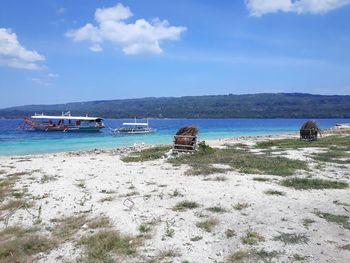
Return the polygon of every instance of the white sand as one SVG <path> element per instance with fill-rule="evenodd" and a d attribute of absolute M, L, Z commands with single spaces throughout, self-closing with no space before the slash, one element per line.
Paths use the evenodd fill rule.
<path fill-rule="evenodd" d="M 128 262 L 143 262 L 157 255 L 162 251 L 171 250 L 178 252 L 179 256 L 174 258 L 167 258 L 168 262 L 223 262 L 229 254 L 241 249 L 252 249 L 281 252 L 279 256 L 274 262 L 293 262 L 292 258 L 294 254 L 308 257 L 302 262 L 350 262 L 350 251 L 339 248 L 350 243 L 350 231 L 317 216 L 314 212 L 319 211 L 350 216 L 350 206 L 334 204 L 334 200 L 350 204 L 349 189 L 341 190 L 313 190 L 299 191 L 281 186 L 277 183 L 282 178 L 277 176 L 242 174 L 237 172 L 209 175 L 210 178 L 225 176 L 227 181 L 202 180 L 208 177 L 184 175 L 187 167 L 174 167 L 162 159 L 140 163 L 125 163 L 120 160 L 121 152 L 109 151 L 92 151 L 88 152 L 51 154 L 25 157 L 0 157 L 1 170 L 7 171 L 0 178 L 4 177 L 8 173 L 36 171 L 29 175 L 23 176 L 16 185 L 17 190 L 26 187 L 35 200 L 34 206 L 28 210 L 18 209 L 9 218 L 8 225 L 21 225 L 32 227 L 37 219 L 38 211 L 40 206 L 42 222 L 38 225 L 47 236 L 56 225 L 49 220 L 84 213 L 91 217 L 108 216 L 112 220 L 114 228 L 126 234 L 137 235 L 139 225 L 146 222 L 155 221 L 151 237 L 138 250 L 139 257 Z M 40 254 L 35 259 L 40 262 L 57 262 L 72 261 L 83 252 L 81 248 L 77 248 L 74 241 L 69 241 L 47 254 Z M 332 164 L 326 164 L 322 171 L 315 169 L 305 172 L 297 172 L 298 177 L 308 175 L 317 178 L 330 178 L 350 182 L 350 165 L 343 166 Z M 308 243 L 286 244 L 272 239 L 281 233 L 290 233 L 305 234 L 309 239 Z M 250 228 L 265 237 L 265 241 L 252 246 L 242 244 L 241 238 Z M 219 219 L 219 223 L 210 234 L 195 226 L 206 217 Z M 202 205 L 198 208 L 177 213 L 171 209 L 179 202 L 184 200 L 194 201 Z M 310 149 L 288 151 L 284 156 L 294 159 L 311 160 L 308 155 L 316 150 Z M 211 145 L 218 146 L 234 142 L 247 142 L 251 144 L 267 137 L 210 141 Z M 204 209 L 212 206 L 220 206 L 226 209 L 226 213 L 212 213 Z M 267 195 L 263 192 L 270 189 L 282 191 L 286 196 Z M 232 207 L 238 203 L 249 203 L 248 208 L 238 211 Z M 90 229 L 82 228 L 76 236 L 77 241 L 82 236 L 90 233 Z M 166 225 L 174 230 L 174 237 L 165 237 Z M 228 228 L 234 230 L 236 235 L 228 239 L 225 234 Z M 303 225 L 304 218 L 316 221 L 307 227 Z M 98 201 L 111 195 L 115 200 L 102 203 Z M 272 179 L 266 182 L 254 181 L 257 176 Z M 171 194 L 177 189 L 183 196 L 172 197 Z M 201 240 L 194 242 L 189 239 L 195 236 L 203 236 Z M 124 197 L 132 191 L 139 192 L 134 196 Z M 55 180 L 42 180 L 44 175 Z M 1 228 L 6 227 L 3 219 L 0 223 Z M 85 182 L 86 188 L 76 186 Z M 1 218 L 6 211 L 0 211 Z M 275 136 L 269 139 L 281 138 Z"/>

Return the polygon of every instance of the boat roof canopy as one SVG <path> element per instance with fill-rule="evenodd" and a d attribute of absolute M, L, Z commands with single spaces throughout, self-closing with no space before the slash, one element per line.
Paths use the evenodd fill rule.
<path fill-rule="evenodd" d="M 30 117 L 33 119 L 51 119 L 68 120 L 73 120 L 90 121 L 99 121 L 103 120 L 103 118 L 97 117 L 79 116 L 58 116 L 40 115 L 34 115 Z"/>
<path fill-rule="evenodd" d="M 138 123 L 134 122 L 136 123 L 123 123 L 124 126 L 148 126 L 148 123 Z"/>

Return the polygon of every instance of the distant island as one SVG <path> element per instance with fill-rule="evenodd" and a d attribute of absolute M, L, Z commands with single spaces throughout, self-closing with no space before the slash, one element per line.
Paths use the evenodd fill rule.
<path fill-rule="evenodd" d="M 37 113 L 41 113 L 57 115 L 65 111 L 70 111 L 75 115 L 89 115 L 100 116 L 106 118 L 143 118 L 147 117 L 152 118 L 350 118 L 350 95 L 316 95 L 300 93 L 262 93 L 258 94 L 235 95 L 231 94 L 227 95 L 220 95 L 198 96 L 148 98 L 79 102 L 51 105 L 30 105 L 13 107 L 0 109 L 0 118 L 20 118 Z"/>

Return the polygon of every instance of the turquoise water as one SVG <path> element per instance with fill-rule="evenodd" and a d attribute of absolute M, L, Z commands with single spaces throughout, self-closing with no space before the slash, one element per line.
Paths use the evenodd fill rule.
<path fill-rule="evenodd" d="M 159 120 L 149 120 L 150 126 L 157 129 L 157 133 L 145 135 L 111 135 L 108 129 L 104 129 L 99 133 L 89 133 L 35 132 L 17 131 L 16 129 L 22 122 L 22 120 L 0 120 L 0 155 L 21 155 L 83 150 L 98 148 L 99 149 L 108 149 L 133 145 L 135 143 L 158 144 L 171 144 L 173 136 L 179 128 L 188 125 L 196 125 L 200 127 L 199 139 L 202 140 L 228 138 L 247 136 L 265 135 L 297 132 L 306 119 L 161 119 Z M 350 119 L 321 119 L 316 120 L 322 129 L 333 127 L 337 123 L 350 122 Z M 126 120 L 107 119 L 105 122 L 106 127 L 119 127 L 125 121 L 134 121 L 125 119 Z"/>

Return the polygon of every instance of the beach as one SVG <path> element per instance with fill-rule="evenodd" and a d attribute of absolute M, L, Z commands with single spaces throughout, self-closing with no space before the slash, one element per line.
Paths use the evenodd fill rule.
<path fill-rule="evenodd" d="M 145 143 L 125 148 L 69 152 L 22 156 L 0 156 L 0 178 L 2 198 L 0 216 L 1 241 L 9 247 L 12 241 L 35 237 L 46 244 L 26 255 L 1 255 L 6 262 L 13 262 L 13 257 L 27 256 L 35 262 L 108 262 L 201 262 L 350 262 L 350 198 L 348 185 L 350 181 L 350 153 L 348 148 L 342 150 L 341 155 L 327 156 L 323 153 L 339 150 L 340 145 L 349 146 L 340 141 L 335 150 L 329 145 L 304 146 L 267 143 L 256 146 L 258 142 L 289 140 L 299 142 L 297 134 L 250 137 L 206 141 L 219 154 L 220 149 L 232 148 L 232 154 L 241 154 L 270 163 L 273 158 L 284 158 L 277 164 L 286 169 L 285 173 L 269 172 L 267 165 L 250 167 L 237 161 L 230 163 L 211 163 L 209 172 L 188 163 L 180 164 L 181 157 L 171 155 L 170 149 L 164 150 L 164 154 L 159 158 L 143 161 L 126 159 L 135 152 L 154 147 Z M 108 251 L 96 247 L 92 241 L 100 242 L 105 236 L 118 239 L 122 247 L 113 247 Z M 310 180 L 310 187 L 305 189 L 299 185 L 288 184 L 291 178 Z M 319 142 L 331 135 L 342 139 L 346 135 L 329 132 Z M 97 254 L 107 253 L 102 259 Z M 289 167 L 288 159 L 295 166 Z M 312 179 L 325 180 L 318 183 Z M 179 161 L 168 161 L 179 157 Z"/>

